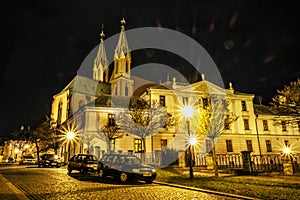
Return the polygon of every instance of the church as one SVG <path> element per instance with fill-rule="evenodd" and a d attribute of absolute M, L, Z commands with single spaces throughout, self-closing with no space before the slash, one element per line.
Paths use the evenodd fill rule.
<path fill-rule="evenodd" d="M 127 99 L 134 95 L 151 102 L 158 102 L 173 118 L 179 118 L 180 112 L 177 108 L 188 102 L 196 102 L 197 106 L 203 107 L 209 105 L 211 95 L 223 95 L 228 105 L 228 111 L 238 118 L 229 125 L 224 126 L 222 133 L 214 142 L 208 137 L 201 138 L 198 142 L 195 152 L 201 154 L 209 153 L 215 142 L 216 154 L 238 154 L 242 151 L 249 151 L 253 154 L 277 154 L 281 152 L 284 146 L 296 147 L 299 143 L 300 133 L 300 124 L 293 126 L 286 122 L 291 118 L 287 116 L 277 117 L 268 106 L 253 104 L 254 95 L 236 91 L 232 83 L 228 84 L 227 90 L 206 80 L 203 73 L 201 81 L 189 84 L 178 82 L 175 76 L 165 82 L 158 84 L 152 84 L 140 77 L 131 75 L 131 60 L 130 43 L 127 41 L 124 18 L 121 22 L 121 29 L 118 41 L 114 51 L 113 70 L 109 71 L 109 63 L 107 58 L 103 30 L 100 36 L 100 42 L 97 54 L 94 60 L 91 74 L 92 78 L 76 75 L 70 83 L 61 91 L 53 96 L 51 111 L 51 118 L 57 128 L 64 127 L 66 131 L 74 132 L 77 136 L 72 141 L 64 142 L 57 153 L 65 163 L 73 155 L 79 153 L 87 153 L 94 154 L 99 158 L 110 149 L 111 151 L 140 153 L 145 149 L 147 155 L 151 156 L 166 149 L 174 151 L 186 151 L 186 144 L 187 128 L 182 119 L 178 119 L 178 123 L 172 127 L 162 129 L 145 138 L 145 148 L 141 138 L 120 129 L 121 137 L 109 141 L 109 146 L 107 139 L 101 135 L 101 129 L 105 126 L 116 126 L 115 116 L 127 108 L 117 101 Z M 145 85 L 137 89 L 136 85 Z M 274 123 L 275 117 L 280 123 Z"/>

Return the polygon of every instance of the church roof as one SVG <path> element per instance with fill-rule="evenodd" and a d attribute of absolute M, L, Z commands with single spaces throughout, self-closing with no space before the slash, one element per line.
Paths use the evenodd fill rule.
<path fill-rule="evenodd" d="M 93 96 L 99 96 L 105 94 L 109 94 L 110 92 L 110 84 L 97 81 L 90 78 L 85 77 L 78 75 L 76 75 L 73 79 L 62 91 L 70 90 L 70 92 L 77 93 L 85 94 Z"/>

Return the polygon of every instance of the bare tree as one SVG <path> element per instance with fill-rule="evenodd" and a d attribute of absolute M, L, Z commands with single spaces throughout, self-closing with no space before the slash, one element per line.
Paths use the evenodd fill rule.
<path fill-rule="evenodd" d="M 166 124 L 166 113 L 165 108 L 157 104 L 152 105 L 149 109 L 145 108 L 145 106 L 142 107 L 138 104 L 132 106 L 127 110 L 118 114 L 116 118 L 117 125 L 121 128 L 120 129 L 130 134 L 140 137 L 142 141 L 142 144 L 143 152 L 146 152 L 146 140 L 145 142 L 146 137 L 147 137 L 159 132 L 159 130 L 163 128 Z"/>
<path fill-rule="evenodd" d="M 114 125 L 115 126 L 106 125 L 101 128 L 101 133 L 103 133 L 103 135 L 101 134 L 102 135 L 104 140 L 106 141 L 107 145 L 107 152 L 110 153 L 111 151 L 111 147 L 112 141 L 123 137 L 123 133 L 119 131 L 120 128 L 118 126 Z"/>
<path fill-rule="evenodd" d="M 216 154 L 215 149 L 216 139 L 220 136 L 224 129 L 224 127 L 228 126 L 232 123 L 236 121 L 238 117 L 231 112 L 227 109 L 228 104 L 226 104 L 226 102 L 224 98 L 220 97 L 213 97 L 211 98 L 211 102 L 208 106 L 200 108 L 199 109 L 199 117 L 196 123 L 197 123 L 197 129 L 199 134 L 203 136 L 205 136 L 211 139 L 212 141 L 212 155 L 215 172 L 215 176 L 218 176 L 218 164 L 216 160 Z"/>

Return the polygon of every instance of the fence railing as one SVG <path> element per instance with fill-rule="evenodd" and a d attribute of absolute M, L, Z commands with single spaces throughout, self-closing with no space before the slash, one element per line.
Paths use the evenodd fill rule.
<path fill-rule="evenodd" d="M 252 155 L 251 157 L 252 171 L 255 172 L 282 172 L 283 170 L 283 161 L 281 155 L 277 154 L 271 154 L 273 155 L 266 154 L 268 155 L 261 155 L 263 156 L 257 155 Z"/>
<path fill-rule="evenodd" d="M 242 158 L 241 154 L 217 154 L 216 156 L 216 160 L 219 169 L 238 169 L 242 168 L 242 163 L 243 165 Z"/>
<path fill-rule="evenodd" d="M 251 172 L 283 172 L 283 157 L 279 154 L 266 154 L 261 156 L 257 155 L 250 155 L 251 165 Z M 132 153 L 141 159 L 144 163 L 159 166 L 166 166 L 172 164 L 178 165 L 178 158 L 179 154 L 175 151 L 156 151 L 158 152 L 140 153 Z M 219 169 L 243 169 L 243 163 L 242 154 L 216 154 L 216 160 Z M 194 166 L 201 167 L 207 167 L 208 163 L 207 162 L 207 154 L 195 154 L 193 158 L 194 160 Z M 292 156 L 293 166 L 293 170 L 300 171 L 300 154 L 295 154 Z"/>

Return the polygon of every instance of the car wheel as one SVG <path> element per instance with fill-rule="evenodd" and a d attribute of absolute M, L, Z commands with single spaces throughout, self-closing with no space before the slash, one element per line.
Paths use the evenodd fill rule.
<path fill-rule="evenodd" d="M 123 184 L 124 183 L 128 181 L 128 175 L 124 172 L 123 171 L 120 175 L 120 180 Z"/>
<path fill-rule="evenodd" d="M 80 168 L 80 173 L 83 173 L 81 174 L 85 173 L 85 172 L 84 168 Z"/>
<path fill-rule="evenodd" d="M 100 178 L 104 178 L 105 176 L 103 169 L 100 169 L 98 173 L 98 177 Z"/>
<path fill-rule="evenodd" d="M 154 181 L 152 180 L 146 180 L 145 183 L 150 184 Z"/>
<path fill-rule="evenodd" d="M 72 174 L 71 173 L 72 171 L 72 167 L 68 166 L 68 173 Z"/>

